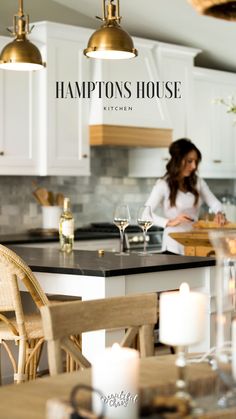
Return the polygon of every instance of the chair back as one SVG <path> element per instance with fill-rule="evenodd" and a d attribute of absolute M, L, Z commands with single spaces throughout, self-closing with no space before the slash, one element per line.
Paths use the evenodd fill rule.
<path fill-rule="evenodd" d="M 14 252 L 8 248 L 0 244 L 0 293 L 1 291 L 0 300 L 0 311 L 5 306 L 6 310 L 8 306 L 11 311 L 10 305 L 12 308 L 15 304 L 12 300 L 13 296 L 11 294 L 12 289 L 12 285 L 16 280 L 16 278 L 21 280 L 24 284 L 27 289 L 30 293 L 34 301 L 38 308 L 44 305 L 49 303 L 48 299 L 33 273 L 27 264 Z M 12 278 L 11 282 L 8 278 Z M 10 289 L 9 288 L 9 283 L 11 284 Z"/>
<path fill-rule="evenodd" d="M 3 268 L 0 268 L 0 311 L 14 311 L 16 307 L 16 301 L 18 300 L 19 294 L 19 290 L 16 290 L 15 284 L 16 280 L 16 278 L 12 275 L 9 277 L 7 270 L 5 267 L 1 267 Z"/>
<path fill-rule="evenodd" d="M 89 362 L 78 349 L 73 344 L 69 337 L 81 333 L 106 329 L 127 329 L 120 346 L 130 346 L 136 336 L 139 336 L 140 352 L 141 356 L 149 356 L 153 355 L 154 349 L 153 329 L 157 319 L 157 295 L 155 293 L 130 296 L 109 298 L 87 301 L 77 301 L 62 303 L 55 305 L 41 307 L 41 310 L 45 340 L 48 340 L 48 351 L 49 369 L 51 375 L 63 372 L 62 365 L 61 348 L 69 352 L 74 360 L 79 363 L 82 367 L 87 367 L 91 366 Z"/>
<path fill-rule="evenodd" d="M 50 304 L 46 296 L 31 270 L 19 256 L 11 250 L 0 244 L 0 321 L 1 325 L 0 332 L 0 343 L 5 349 L 8 355 L 14 371 L 14 382 L 20 383 L 28 379 L 36 378 L 37 367 L 40 358 L 41 350 L 44 341 L 40 319 L 40 315 L 27 315 L 27 319 L 24 315 L 19 288 L 18 280 L 22 281 L 29 292 L 37 307 L 39 308 L 45 304 Z M 18 342 L 17 359 L 14 353 L 14 347 L 9 344 L 13 341 Z M 6 316 L 5 312 L 9 312 L 14 311 L 14 317 Z"/>

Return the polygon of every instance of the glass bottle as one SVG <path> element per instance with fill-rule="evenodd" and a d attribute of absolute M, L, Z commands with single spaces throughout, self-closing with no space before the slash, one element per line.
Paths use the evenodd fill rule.
<path fill-rule="evenodd" d="M 61 251 L 68 253 L 69 253 L 73 250 L 74 236 L 74 219 L 71 210 L 70 199 L 66 197 L 64 199 L 63 211 L 61 215 L 59 225 L 59 229 L 60 243 Z"/>

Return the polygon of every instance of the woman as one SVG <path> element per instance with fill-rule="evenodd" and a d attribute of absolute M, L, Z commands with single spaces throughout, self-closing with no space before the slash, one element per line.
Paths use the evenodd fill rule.
<path fill-rule="evenodd" d="M 197 147 L 188 139 L 183 138 L 172 143 L 169 148 L 169 152 L 171 157 L 166 166 L 167 171 L 163 178 L 159 179 L 156 183 L 145 205 L 149 205 L 152 210 L 154 224 L 164 228 L 162 247 L 162 251 L 183 254 L 184 250 L 183 246 L 169 236 L 170 232 L 177 232 L 187 231 L 192 229 L 192 223 L 198 219 L 200 207 L 203 202 L 207 204 L 215 214 L 215 220 L 221 225 L 225 223 L 225 218 L 222 212 L 222 205 L 218 199 L 212 193 L 204 180 L 198 177 L 196 173 L 201 159 L 201 154 Z M 154 212 L 161 205 L 163 209 L 164 217 L 159 216 Z"/>

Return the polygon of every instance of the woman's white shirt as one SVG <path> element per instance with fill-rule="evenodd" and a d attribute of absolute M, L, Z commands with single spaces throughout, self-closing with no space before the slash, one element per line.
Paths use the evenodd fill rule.
<path fill-rule="evenodd" d="M 192 223 L 186 222 L 174 227 L 166 226 L 167 222 L 172 219 L 174 219 L 178 216 L 183 213 L 187 214 L 191 218 L 196 221 L 198 219 L 200 208 L 204 201 L 214 213 L 222 211 L 222 204 L 213 194 L 204 180 L 198 177 L 197 185 L 197 189 L 199 192 L 199 199 L 197 205 L 194 205 L 195 197 L 191 192 L 184 192 L 178 189 L 175 206 L 171 207 L 169 198 L 170 190 L 167 181 L 164 179 L 159 179 L 154 186 L 150 195 L 145 205 L 149 205 L 151 207 L 153 219 L 153 223 L 156 225 L 164 228 L 162 247 L 162 251 L 167 250 L 176 253 L 184 254 L 183 246 L 169 236 L 169 232 L 180 232 L 192 230 Z M 155 211 L 159 208 L 157 207 L 162 207 L 164 216 L 162 217 L 157 215 Z"/>

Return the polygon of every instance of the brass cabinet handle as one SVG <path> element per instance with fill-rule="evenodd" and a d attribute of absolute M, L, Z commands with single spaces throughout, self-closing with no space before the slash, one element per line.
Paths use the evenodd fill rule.
<path fill-rule="evenodd" d="M 164 160 L 162 161 L 168 161 L 170 159 L 167 157 L 162 159 Z"/>
<path fill-rule="evenodd" d="M 221 163 L 223 161 L 221 160 L 213 160 L 214 163 Z"/>
<path fill-rule="evenodd" d="M 0 151 L 0 156 L 3 156 L 4 155 L 4 151 Z"/>
<path fill-rule="evenodd" d="M 83 154 L 82 157 L 83 158 L 88 158 L 88 155 L 87 154 Z"/>

